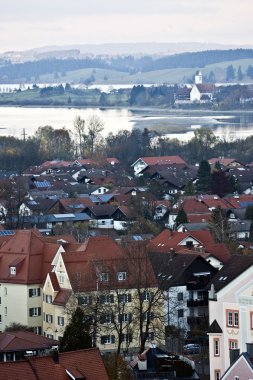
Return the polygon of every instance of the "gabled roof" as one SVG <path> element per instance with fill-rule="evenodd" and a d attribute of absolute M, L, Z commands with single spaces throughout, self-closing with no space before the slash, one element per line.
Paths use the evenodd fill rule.
<path fill-rule="evenodd" d="M 150 241 L 151 249 L 155 249 L 156 251 L 163 252 L 168 252 L 169 249 L 172 248 L 176 249 L 185 239 L 190 238 L 194 239 L 199 243 L 196 245 L 202 246 L 206 246 L 211 245 L 215 243 L 210 231 L 202 230 L 187 232 L 170 231 L 165 228 L 160 234 Z"/>
<path fill-rule="evenodd" d="M 235 254 L 231 256 L 231 257 L 221 269 L 213 278 L 211 282 L 214 286 L 215 292 L 217 292 L 222 289 L 239 276 L 250 267 L 253 265 L 253 255 L 239 255 Z M 211 284 L 210 285 L 209 283 L 208 288 L 210 288 Z"/>
<path fill-rule="evenodd" d="M 209 164 L 213 165 L 217 162 L 218 162 L 223 166 L 229 166 L 231 163 L 238 162 L 235 158 L 212 158 L 208 160 Z"/>
<path fill-rule="evenodd" d="M 12 331 L 10 332 L 0 332 L 0 352 L 17 351 L 31 350 L 42 349 L 49 349 L 54 345 L 58 345 L 58 340 L 50 339 L 46 337 L 39 335 L 33 333 L 28 331 Z"/>
<path fill-rule="evenodd" d="M 41 283 L 50 269 L 52 260 L 56 253 L 59 247 L 59 244 L 46 243 L 45 238 L 36 230 L 19 230 L 1 245 L 0 250 L 0 256 L 1 260 L 0 271 L 0 278 L 1 282 L 17 283 L 24 284 L 37 284 Z M 15 263 L 21 263 L 17 267 L 16 275 L 10 275 L 10 271 L 9 268 Z"/>
<path fill-rule="evenodd" d="M 215 89 L 215 85 L 213 84 L 197 84 L 196 86 L 198 89 L 200 93 L 212 93 Z"/>
<path fill-rule="evenodd" d="M 197 282 L 197 278 L 195 275 L 196 272 L 209 272 L 212 277 L 216 272 L 215 268 L 198 254 L 184 254 L 182 253 L 178 254 L 172 253 L 150 253 L 149 255 L 155 273 L 157 277 L 158 282 L 162 289 L 167 289 L 173 286 L 187 285 L 187 283 L 193 283 L 193 281 Z"/>
<path fill-rule="evenodd" d="M 178 164 L 185 164 L 186 166 L 186 162 L 179 156 L 158 156 L 154 157 L 141 157 L 132 164 L 131 166 L 133 166 L 140 160 L 142 160 L 145 164 L 149 166 L 155 165 L 159 165 Z"/>
<path fill-rule="evenodd" d="M 51 356 L 31 357 L 28 361 L 5 362 L 0 362 L 0 379 L 11 380 L 15 379 L 26 380 L 69 380 L 70 378 L 69 374 L 73 375 L 78 373 L 81 378 L 87 380 L 109 380 L 108 376 L 99 351 L 97 348 L 92 348 L 83 350 L 61 353 L 58 354 L 58 361 L 54 361 Z"/>
<path fill-rule="evenodd" d="M 215 319 L 209 327 L 207 331 L 207 333 L 222 334 L 223 332 L 216 319 Z"/>

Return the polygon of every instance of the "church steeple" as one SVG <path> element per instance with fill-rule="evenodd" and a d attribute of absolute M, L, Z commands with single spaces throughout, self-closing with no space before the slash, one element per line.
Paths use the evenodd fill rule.
<path fill-rule="evenodd" d="M 198 84 L 202 84 L 202 75 L 201 71 L 198 70 L 195 75 L 195 84 L 197 85 Z"/>

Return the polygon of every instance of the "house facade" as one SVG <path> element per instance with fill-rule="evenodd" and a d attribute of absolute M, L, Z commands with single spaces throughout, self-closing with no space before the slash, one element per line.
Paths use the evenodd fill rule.
<path fill-rule="evenodd" d="M 218 380 L 223 376 L 231 364 L 231 356 L 238 355 L 238 352 L 247 352 L 247 344 L 253 343 L 253 301 L 252 297 L 253 291 L 253 258 L 248 256 L 234 255 L 229 261 L 217 274 L 213 279 L 213 284 L 209 292 L 209 322 L 210 326 L 208 332 L 209 338 L 210 380 Z"/>

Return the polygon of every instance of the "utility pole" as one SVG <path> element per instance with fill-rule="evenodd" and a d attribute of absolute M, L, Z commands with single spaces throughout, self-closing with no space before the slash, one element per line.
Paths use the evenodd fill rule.
<path fill-rule="evenodd" d="M 23 138 L 23 140 L 26 141 L 26 135 L 25 128 L 23 128 L 23 134 L 22 132 Z"/>

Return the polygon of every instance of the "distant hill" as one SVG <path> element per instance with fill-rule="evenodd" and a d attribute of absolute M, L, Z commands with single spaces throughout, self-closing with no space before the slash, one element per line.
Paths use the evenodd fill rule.
<path fill-rule="evenodd" d="M 90 74 L 86 77 L 76 77 L 75 82 L 89 84 L 96 81 L 96 70 L 103 70 L 104 81 L 108 80 L 108 74 L 114 72 L 122 75 L 127 78 L 127 76 L 140 76 L 144 75 L 146 83 L 151 83 L 148 79 L 149 73 L 160 72 L 166 70 L 180 70 L 190 69 L 194 72 L 194 69 L 204 69 L 211 65 L 221 65 L 225 62 L 228 64 L 235 61 L 243 64 L 246 59 L 249 65 L 253 65 L 253 49 L 229 49 L 227 50 L 212 50 L 184 53 L 171 55 L 157 56 L 146 55 L 137 57 L 132 55 L 122 56 L 89 56 L 81 58 L 65 58 L 63 55 L 61 59 L 52 58 L 40 59 L 40 60 L 14 64 L 9 62 L 3 61 L 0 67 L 0 83 L 8 83 L 37 82 L 42 81 L 45 76 L 53 76 L 54 82 L 65 82 L 71 72 L 74 76 L 75 71 L 89 70 Z M 67 51 L 61 51 L 61 54 L 67 54 Z M 78 50 L 73 50 L 73 53 L 78 54 Z"/>
<path fill-rule="evenodd" d="M 211 43 L 186 42 L 180 43 L 160 43 L 153 42 L 149 43 L 115 43 L 93 44 L 83 44 L 59 46 L 55 45 L 36 48 L 24 51 L 13 51 L 0 54 L 0 58 L 9 59 L 13 62 L 23 62 L 29 60 L 38 60 L 44 58 L 76 58 L 77 55 L 81 58 L 88 55 L 92 56 L 103 55 L 131 55 L 136 56 L 149 55 L 153 56 L 154 55 L 171 55 L 189 52 L 196 52 L 214 50 L 222 50 L 237 49 L 241 48 L 246 49 L 252 49 L 253 45 L 249 46 L 248 45 L 242 46 L 225 44 Z"/>

